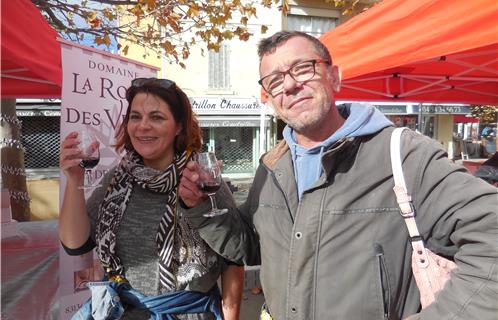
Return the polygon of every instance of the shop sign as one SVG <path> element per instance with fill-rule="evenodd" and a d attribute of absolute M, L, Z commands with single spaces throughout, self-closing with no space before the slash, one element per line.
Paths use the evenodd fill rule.
<path fill-rule="evenodd" d="M 422 110 L 421 108 L 422 113 L 443 114 L 467 114 L 471 113 L 471 110 L 469 106 L 447 105 L 422 105 Z M 419 111 L 419 106 L 414 106 L 414 112 L 418 113 Z"/>
<path fill-rule="evenodd" d="M 56 117 L 61 116 L 61 112 L 60 111 L 48 110 L 25 110 L 27 111 L 22 110 L 18 110 L 17 109 L 16 114 L 18 117 L 37 116 L 41 116 Z"/>
<path fill-rule="evenodd" d="M 191 101 L 194 112 L 198 114 L 260 114 L 261 110 L 261 106 L 259 102 L 256 98 L 252 97 L 248 98 L 237 98 L 215 97 L 192 97 Z"/>
<path fill-rule="evenodd" d="M 235 120 L 231 119 L 213 119 L 199 118 L 200 126 L 205 128 L 210 127 L 260 127 L 261 123 L 260 119 L 239 119 Z M 265 119 L 265 126 L 269 126 L 269 119 Z"/>
<path fill-rule="evenodd" d="M 385 114 L 406 114 L 407 112 L 407 106 L 405 105 L 375 105 L 375 107 Z"/>

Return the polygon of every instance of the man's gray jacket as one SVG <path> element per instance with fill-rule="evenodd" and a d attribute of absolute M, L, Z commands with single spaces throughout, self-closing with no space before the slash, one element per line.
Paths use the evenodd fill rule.
<path fill-rule="evenodd" d="M 316 320 L 328 319 L 345 320 L 402 319 L 417 313 L 412 319 L 497 319 L 498 311 L 497 259 L 498 255 L 498 196 L 497 189 L 467 173 L 462 167 L 451 163 L 437 142 L 410 131 L 403 134 L 402 157 L 406 183 L 417 212 L 416 221 L 428 248 L 437 253 L 454 258 L 457 268 L 434 304 L 420 312 L 419 293 L 411 271 L 411 247 L 406 226 L 401 215 L 392 189 L 394 185 L 389 157 L 389 144 L 392 126 L 373 135 L 355 138 L 343 139 L 334 144 L 323 154 L 322 163 L 325 172 L 316 184 L 304 192 L 299 202 L 290 152 L 284 141 L 264 156 L 258 169 L 246 203 L 228 214 L 214 218 L 203 218 L 200 213 L 210 206 L 207 202 L 187 211 L 186 215 L 211 247 L 228 259 L 250 265 L 261 264 L 261 281 L 268 308 L 275 320 L 289 319 Z M 224 206 L 229 206 L 225 189 L 217 196 Z"/>

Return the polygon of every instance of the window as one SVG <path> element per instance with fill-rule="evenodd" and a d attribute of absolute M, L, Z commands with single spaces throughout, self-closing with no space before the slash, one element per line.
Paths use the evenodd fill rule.
<path fill-rule="evenodd" d="M 203 145 L 201 151 L 214 151 L 218 159 L 223 161 L 223 174 L 240 173 L 254 173 L 256 167 L 258 163 L 258 158 L 254 159 L 255 149 L 255 139 L 258 129 L 257 127 L 213 127 L 211 128 L 202 128 L 203 138 Z"/>
<path fill-rule="evenodd" d="M 216 91 L 225 90 L 230 90 L 230 51 L 228 43 L 223 43 L 220 48 L 218 52 L 211 50 L 209 52 L 209 70 L 208 89 Z"/>
<path fill-rule="evenodd" d="M 287 17 L 287 30 L 292 31 L 299 31 L 307 33 L 316 37 L 318 37 L 336 26 L 337 19 L 335 18 L 303 15 L 293 14 L 289 14 Z"/>
<path fill-rule="evenodd" d="M 291 31 L 299 31 L 307 33 L 313 36 L 318 37 L 338 25 L 341 15 L 340 10 L 323 7 L 320 8 L 316 7 L 308 7 L 295 5 L 291 5 L 289 13 L 285 19 L 286 30 Z"/>
<path fill-rule="evenodd" d="M 21 116 L 17 118 L 22 121 L 21 141 L 26 151 L 25 154 L 25 167 L 28 169 L 36 169 L 55 168 L 59 167 L 60 137 L 60 116 Z"/>

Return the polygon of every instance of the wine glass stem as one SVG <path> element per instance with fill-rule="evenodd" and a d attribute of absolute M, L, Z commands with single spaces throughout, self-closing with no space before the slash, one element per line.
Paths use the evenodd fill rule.
<path fill-rule="evenodd" d="M 218 210 L 215 197 L 215 193 L 211 193 L 213 194 L 208 194 L 209 198 L 210 198 L 211 204 L 213 210 L 216 211 Z"/>
<path fill-rule="evenodd" d="M 90 186 L 91 184 L 91 173 L 92 175 L 91 169 L 85 169 L 85 182 L 84 186 Z"/>

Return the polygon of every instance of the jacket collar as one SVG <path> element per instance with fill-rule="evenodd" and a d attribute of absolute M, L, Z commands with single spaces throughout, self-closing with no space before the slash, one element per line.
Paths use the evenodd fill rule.
<path fill-rule="evenodd" d="M 267 166 L 270 170 L 274 170 L 277 162 L 279 161 L 286 152 L 290 150 L 288 145 L 286 141 L 284 140 L 283 140 L 279 143 L 272 149 L 267 153 L 263 155 L 262 160 L 263 164 Z"/>
<path fill-rule="evenodd" d="M 323 161 L 329 159 L 337 151 L 346 147 L 353 144 L 358 144 L 361 139 L 359 138 L 350 137 L 341 139 L 332 144 L 325 152 L 322 158 L 322 164 L 324 165 L 324 169 L 328 176 L 334 166 L 332 161 Z M 274 148 L 267 153 L 263 155 L 262 160 L 263 164 L 273 171 L 275 168 L 277 163 L 290 149 L 286 141 L 282 140 L 281 142 L 277 144 Z"/>

